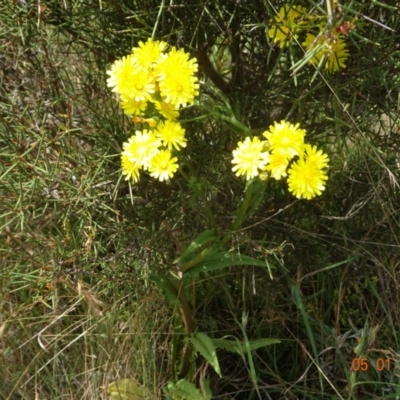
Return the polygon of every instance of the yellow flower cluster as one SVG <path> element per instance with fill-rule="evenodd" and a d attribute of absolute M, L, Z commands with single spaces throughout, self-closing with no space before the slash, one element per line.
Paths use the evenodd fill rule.
<path fill-rule="evenodd" d="M 133 49 L 131 54 L 115 61 L 111 68 L 106 74 L 110 75 L 107 81 L 107 85 L 120 96 L 122 108 L 129 115 L 142 115 L 151 102 L 163 117 L 173 120 L 179 116 L 178 108 L 194 102 L 194 97 L 198 94 L 199 84 L 195 74 L 199 68 L 195 59 L 189 59 L 189 54 L 182 49 L 178 50 L 174 47 L 166 54 L 167 45 L 165 42 L 148 39 L 147 43 L 139 42 L 139 47 Z"/>
<path fill-rule="evenodd" d="M 320 23 L 314 24 L 314 21 L 319 21 L 322 17 L 319 15 L 310 15 L 304 7 L 293 5 L 284 5 L 279 11 L 277 15 L 272 19 L 270 27 L 268 30 L 268 36 L 283 49 L 296 42 L 301 32 L 307 30 L 305 41 L 301 43 L 307 52 L 305 56 L 309 58 L 309 63 L 318 66 L 322 63 L 327 71 L 332 74 L 340 69 L 347 67 L 345 63 L 349 56 L 349 51 L 343 38 L 356 27 L 351 22 L 347 21 L 340 25 L 332 26 L 325 30 L 326 25 Z M 309 32 L 310 27 L 314 25 L 318 30 L 317 36 Z"/>
<path fill-rule="evenodd" d="M 151 176 L 162 181 L 170 179 L 174 174 L 178 168 L 177 161 L 177 157 L 173 157 L 172 149 L 178 150 L 186 146 L 185 131 L 178 122 L 168 120 L 158 124 L 156 130 L 144 129 L 136 132 L 127 142 L 123 143 L 123 151 L 121 155 L 122 171 L 128 181 L 130 178 L 133 182 L 137 182 L 139 178 L 139 174 L 141 170 L 148 170 Z"/>
<path fill-rule="evenodd" d="M 195 97 L 199 92 L 199 86 L 196 74 L 198 67 L 196 59 L 189 59 L 189 54 L 182 49 L 171 48 L 169 52 L 166 52 L 168 46 L 166 42 L 148 39 L 146 43 L 140 41 L 138 47 L 132 49 L 132 53 L 114 62 L 108 73 L 107 85 L 120 97 L 121 105 L 125 113 L 132 116 L 132 121 L 136 124 L 147 124 L 150 129 L 136 130 L 134 135 L 128 141 L 123 144 L 123 151 L 121 156 L 122 172 L 126 180 L 138 181 L 140 170 L 148 170 L 152 176 L 162 181 L 170 179 L 178 169 L 177 158 L 171 153 L 186 146 L 185 131 L 176 120 L 179 116 L 179 109 L 193 103 Z M 143 117 L 150 114 L 150 118 Z"/>
<path fill-rule="evenodd" d="M 302 44 L 308 52 L 314 52 L 310 62 L 316 66 L 318 66 L 322 59 L 325 58 L 325 68 L 329 73 L 333 73 L 337 71 L 341 68 L 346 68 L 345 62 L 348 58 L 349 52 L 344 41 L 337 35 L 322 35 L 317 38 L 314 34 L 306 34 L 306 39 Z"/>
<path fill-rule="evenodd" d="M 251 179 L 263 172 L 268 171 L 277 180 L 288 176 L 289 191 L 299 198 L 310 199 L 320 194 L 325 188 L 325 182 L 328 178 L 325 170 L 329 161 L 328 156 L 314 146 L 304 143 L 305 130 L 299 128 L 299 124 L 293 125 L 286 121 L 277 122 L 262 134 L 266 140 L 261 140 L 256 137 L 252 138 L 248 137 L 242 142 L 238 142 L 238 147 L 233 152 L 233 170 L 237 176 L 245 175 L 247 180 Z M 295 156 L 299 158 L 295 161 L 293 160 Z"/>
<path fill-rule="evenodd" d="M 271 27 L 268 31 L 268 36 L 282 48 L 286 47 L 290 44 L 292 40 L 298 38 L 298 33 L 301 28 L 301 20 L 306 14 L 306 9 L 301 6 L 295 6 L 285 5 L 279 10 L 278 15 L 274 16 L 273 22 Z"/>

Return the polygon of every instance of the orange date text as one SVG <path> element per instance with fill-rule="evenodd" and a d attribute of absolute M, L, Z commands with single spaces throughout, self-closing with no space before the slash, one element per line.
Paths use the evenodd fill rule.
<path fill-rule="evenodd" d="M 368 371 L 369 368 L 371 364 L 375 366 L 378 371 L 389 370 L 387 371 L 391 370 L 391 359 L 387 358 L 378 358 L 375 360 L 370 360 L 370 362 L 367 361 L 369 360 L 365 357 L 357 357 L 352 359 L 351 366 L 352 371 L 360 371 L 364 372 Z"/>

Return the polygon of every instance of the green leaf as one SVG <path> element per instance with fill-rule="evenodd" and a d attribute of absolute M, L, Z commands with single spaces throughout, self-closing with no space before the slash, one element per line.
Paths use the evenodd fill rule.
<path fill-rule="evenodd" d="M 153 399 L 153 398 L 144 387 L 137 383 L 135 380 L 126 378 L 121 380 L 110 383 L 107 388 L 107 391 L 110 396 L 112 400 L 138 400 Z"/>
<path fill-rule="evenodd" d="M 254 179 L 248 187 L 248 189 L 250 192 L 250 197 L 247 209 L 246 210 L 244 219 L 246 219 L 252 216 L 260 204 L 264 196 L 264 192 L 265 192 L 267 186 L 267 182 L 257 178 L 258 179 Z"/>
<path fill-rule="evenodd" d="M 212 396 L 212 392 L 210 386 L 210 382 L 208 380 L 204 380 L 204 388 L 205 396 L 205 400 L 211 400 Z"/>
<path fill-rule="evenodd" d="M 192 335 L 189 340 L 193 345 L 196 350 L 207 360 L 221 378 L 221 372 L 218 360 L 213 342 L 209 336 L 201 332 Z"/>
<path fill-rule="evenodd" d="M 212 339 L 213 344 L 217 348 L 223 348 L 224 350 L 242 355 L 246 352 L 246 343 L 242 341 L 236 340 L 237 341 L 232 340 L 222 339 Z M 281 340 L 275 339 L 264 338 L 266 339 L 261 339 L 250 341 L 248 341 L 249 350 L 253 351 L 258 349 L 264 347 L 274 344 L 279 344 Z"/>
<path fill-rule="evenodd" d="M 218 252 L 216 253 L 212 253 L 207 255 L 198 262 L 185 272 L 190 275 L 193 274 L 195 275 L 201 272 L 209 272 L 222 269 L 227 267 L 239 265 L 250 265 L 264 267 L 268 267 L 266 261 L 258 260 L 254 258 L 249 256 L 226 252 Z"/>
<path fill-rule="evenodd" d="M 168 383 L 168 389 L 172 395 L 176 396 L 175 399 L 190 400 L 205 400 L 200 391 L 194 384 L 184 379 L 182 379 L 175 384 L 171 382 Z"/>
<path fill-rule="evenodd" d="M 214 231 L 210 230 L 206 230 L 197 236 L 194 240 L 188 247 L 181 255 L 178 259 L 174 261 L 175 264 L 184 262 L 188 257 L 190 255 L 202 247 L 202 246 L 211 241 L 217 239 L 217 236 L 216 236 Z"/>
<path fill-rule="evenodd" d="M 178 291 L 177 287 L 177 283 L 175 282 L 175 278 L 171 277 L 167 277 L 160 274 L 158 275 L 154 274 L 150 276 L 150 280 L 156 283 L 156 284 L 159 288 L 163 290 L 171 306 L 175 307 L 179 301 Z"/>

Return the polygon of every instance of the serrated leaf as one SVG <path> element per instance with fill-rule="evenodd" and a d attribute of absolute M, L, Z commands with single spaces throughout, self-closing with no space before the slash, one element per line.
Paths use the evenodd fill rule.
<path fill-rule="evenodd" d="M 149 396 L 149 394 L 146 389 L 134 380 L 126 378 L 121 380 L 110 383 L 107 388 L 107 391 L 110 396 L 112 400 L 145 400 L 153 398 Z"/>
<path fill-rule="evenodd" d="M 217 348 L 221 348 L 232 353 L 243 354 L 247 351 L 246 342 L 241 341 L 237 340 L 236 341 L 232 340 L 222 339 L 211 339 L 216 349 Z M 257 349 L 271 345 L 280 343 L 280 340 L 274 339 L 264 338 L 266 339 L 261 339 L 250 341 L 248 343 L 248 348 L 252 351 L 257 350 Z"/>
<path fill-rule="evenodd" d="M 221 372 L 217 356 L 215 347 L 210 337 L 204 333 L 200 332 L 192 335 L 189 340 L 193 345 L 196 350 L 207 360 L 214 369 L 219 376 L 221 376 Z"/>
<path fill-rule="evenodd" d="M 168 383 L 168 389 L 170 393 L 177 397 L 177 399 L 186 400 L 205 400 L 201 393 L 199 389 L 192 383 L 184 379 L 181 379 L 175 384 L 171 382 Z"/>

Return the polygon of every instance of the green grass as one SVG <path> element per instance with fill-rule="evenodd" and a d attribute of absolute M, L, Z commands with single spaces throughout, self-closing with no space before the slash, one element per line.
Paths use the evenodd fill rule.
<path fill-rule="evenodd" d="M 180 314 L 167 300 L 150 276 L 177 272 L 175 261 L 198 234 L 215 226 L 222 235 L 229 231 L 235 211 L 243 200 L 245 183 L 231 172 L 231 152 L 247 133 L 258 134 L 276 120 L 286 119 L 307 129 L 307 141 L 323 148 L 330 158 L 329 180 L 322 196 L 310 201 L 296 200 L 281 181 L 270 180 L 257 210 L 226 240 L 225 250 L 267 261 L 271 269 L 237 265 L 189 279 L 184 291 L 196 331 L 207 333 L 212 338 L 228 337 L 245 343 L 264 338 L 277 338 L 281 343 L 240 354 L 217 349 L 222 378 L 200 357 L 192 354 L 187 378 L 199 387 L 208 378 L 215 399 L 400 399 L 400 300 L 399 139 L 400 129 L 398 95 L 400 68 L 398 3 L 355 1 L 341 11 L 345 20 L 359 13 L 367 17 L 347 39 L 351 55 L 344 70 L 334 75 L 319 74 L 309 65 L 302 66 L 294 79 L 289 69 L 293 61 L 267 38 L 267 22 L 282 2 L 207 2 L 205 7 L 199 3 L 136 2 L 94 1 L 43 2 L 39 13 L 37 1 L 22 3 L 9 0 L 0 5 L 0 397 L 4 399 L 107 399 L 107 384 L 127 377 L 135 380 L 157 398 L 167 397 L 164 387 L 173 379 L 184 349 L 185 328 Z M 145 176 L 132 188 L 120 176 L 120 146 L 131 135 L 132 125 L 105 84 L 110 63 L 153 34 L 158 38 L 185 49 L 201 60 L 199 76 L 203 84 L 197 104 L 181 113 L 188 137 L 186 163 L 170 183 L 159 183 Z M 366 357 L 369 370 L 355 372 L 350 369 L 354 357 Z M 377 359 L 390 360 L 390 369 L 377 370 Z M 292 53 L 301 58 L 302 49 L 295 46 Z M 223 74 L 224 86 L 214 74 Z M 300 2 L 309 9 L 313 2 Z"/>

